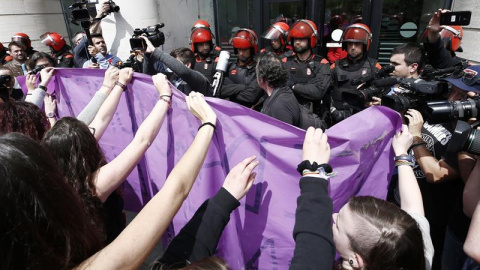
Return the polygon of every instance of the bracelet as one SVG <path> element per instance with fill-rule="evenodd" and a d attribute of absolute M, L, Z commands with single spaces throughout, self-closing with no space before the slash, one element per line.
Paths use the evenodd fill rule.
<path fill-rule="evenodd" d="M 405 165 L 409 166 L 413 168 L 414 167 L 414 163 L 412 162 L 407 161 L 403 160 L 398 160 L 396 161 L 395 162 L 395 167 L 396 167 L 400 166 Z"/>
<path fill-rule="evenodd" d="M 171 100 L 172 96 L 173 95 L 160 95 L 159 98 L 165 97 L 169 97 Z"/>
<path fill-rule="evenodd" d="M 215 133 L 216 129 L 216 127 L 213 123 L 209 122 L 206 122 L 204 123 L 203 124 L 199 126 L 198 130 L 199 130 L 204 126 L 208 125 L 213 127 Z"/>
<path fill-rule="evenodd" d="M 404 161 L 412 163 L 414 163 L 414 160 L 412 156 L 410 155 L 405 154 L 398 156 L 394 157 L 394 160 L 395 162 L 400 161 Z"/>
<path fill-rule="evenodd" d="M 308 176 L 312 177 L 321 178 L 328 180 L 330 178 L 329 174 L 326 173 L 324 168 L 323 167 L 319 167 L 317 170 L 313 171 L 311 171 L 307 169 L 303 170 L 302 175 L 302 177 Z"/>
<path fill-rule="evenodd" d="M 329 164 L 325 163 L 320 165 L 315 162 L 312 163 L 308 160 L 303 160 L 297 167 L 297 171 L 301 174 L 303 174 L 303 171 L 306 170 L 314 172 L 318 170 L 318 168 L 323 168 L 324 170 L 327 174 L 332 173 L 333 169 L 332 168 Z"/>
<path fill-rule="evenodd" d="M 114 87 L 113 86 L 105 85 L 107 84 L 102 84 L 103 87 L 106 87 L 110 89 Z"/>
<path fill-rule="evenodd" d="M 165 96 L 161 96 L 160 95 L 159 100 L 161 100 L 167 103 L 170 108 L 171 105 L 171 99 L 166 99 Z"/>
<path fill-rule="evenodd" d="M 425 142 L 417 142 L 419 143 L 412 144 L 408 150 L 408 152 L 409 152 L 414 149 L 418 147 L 423 145 L 425 146 L 428 144 Z"/>
<path fill-rule="evenodd" d="M 46 87 L 42 85 L 38 85 L 37 88 L 39 88 L 46 92 L 47 91 L 47 87 Z"/>
<path fill-rule="evenodd" d="M 126 88 L 126 85 L 123 84 L 118 81 L 114 83 L 116 84 L 114 85 L 120 86 L 125 92 Z"/>

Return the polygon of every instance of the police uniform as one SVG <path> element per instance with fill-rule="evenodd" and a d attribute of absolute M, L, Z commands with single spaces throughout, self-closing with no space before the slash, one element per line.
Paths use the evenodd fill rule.
<path fill-rule="evenodd" d="M 293 54 L 293 50 L 291 46 L 292 45 L 286 45 L 284 49 L 285 50 L 277 51 L 275 50 L 270 46 L 267 47 L 262 49 L 260 52 L 261 54 L 265 54 L 266 53 L 271 52 L 276 54 L 282 58 L 292 56 Z"/>
<path fill-rule="evenodd" d="M 51 55 L 54 60 L 55 64 L 55 67 L 68 67 L 70 68 L 74 66 L 74 56 L 70 49 L 71 49 L 70 46 L 66 45 L 58 52 L 52 51 Z"/>
<path fill-rule="evenodd" d="M 3 65 L 4 65 L 9 62 L 13 60 L 13 59 L 10 55 L 5 52 L 7 51 L 2 51 L 4 52 L 0 52 L 0 66 Z"/>
<path fill-rule="evenodd" d="M 199 72 L 205 76 L 211 84 L 214 80 L 213 77 L 216 71 L 215 68 L 216 68 L 216 64 L 218 61 L 218 57 L 221 50 L 221 48 L 217 46 L 216 46 L 212 52 L 207 58 L 203 59 L 201 59 L 197 52 L 195 55 L 195 61 L 194 70 L 198 71 Z"/>
<path fill-rule="evenodd" d="M 328 61 L 320 56 L 313 54 L 305 61 L 299 61 L 294 53 L 292 56 L 282 59 L 289 73 L 289 82 L 287 83 L 292 89 L 300 105 L 306 106 L 313 112 L 322 117 L 324 113 L 324 109 L 322 105 L 322 100 L 330 87 L 331 79 L 331 74 L 329 68 Z"/>
<path fill-rule="evenodd" d="M 333 124 L 341 121 L 342 120 L 363 109 L 348 103 L 343 99 L 343 93 L 347 92 L 354 93 L 358 92 L 357 85 L 353 85 L 349 82 L 354 79 L 364 75 L 374 73 L 376 69 L 380 69 L 381 67 L 376 60 L 368 57 L 363 57 L 360 61 L 354 62 L 348 57 L 337 61 L 331 66 L 333 81 L 333 86 L 331 94 L 331 110 L 338 112 L 336 114 L 332 114 L 332 120 Z"/>
<path fill-rule="evenodd" d="M 239 61 L 229 64 L 227 75 L 225 78 L 219 94 L 219 98 L 223 98 L 250 108 L 256 104 L 262 96 L 264 92 L 258 85 L 256 78 L 256 61 L 252 59 L 244 66 L 237 65 Z"/>

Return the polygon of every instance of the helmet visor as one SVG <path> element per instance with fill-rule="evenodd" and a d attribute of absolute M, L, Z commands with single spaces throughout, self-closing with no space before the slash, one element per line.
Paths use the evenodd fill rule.
<path fill-rule="evenodd" d="M 267 31 L 262 34 L 262 38 L 264 38 L 270 40 L 275 40 L 280 38 L 281 36 L 281 32 L 277 29 L 273 27 L 270 27 Z"/>

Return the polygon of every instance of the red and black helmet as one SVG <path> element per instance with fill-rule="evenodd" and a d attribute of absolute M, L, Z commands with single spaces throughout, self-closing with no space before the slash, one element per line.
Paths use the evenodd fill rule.
<path fill-rule="evenodd" d="M 449 26 L 445 25 L 444 24 L 443 29 L 440 33 L 441 38 L 445 42 L 447 50 L 456 51 L 460 49 L 461 41 L 463 37 L 463 30 L 462 26 L 453 26 L 455 25 Z"/>
<path fill-rule="evenodd" d="M 274 40 L 279 39 L 282 45 L 285 45 L 287 41 L 287 37 L 288 33 L 290 27 L 286 23 L 282 22 L 276 22 L 261 36 L 264 38 L 270 40 Z"/>
<path fill-rule="evenodd" d="M 25 49 L 27 49 L 31 48 L 31 41 L 28 35 L 24 33 L 16 33 L 12 36 L 11 41 L 19 42 L 25 46 Z"/>
<path fill-rule="evenodd" d="M 237 30 L 232 36 L 229 42 L 233 46 L 235 50 L 240 49 L 253 49 L 253 53 L 257 55 L 258 47 L 258 38 L 256 34 L 253 30 L 245 28 L 240 28 L 242 29 Z"/>
<path fill-rule="evenodd" d="M 287 38 L 287 42 L 293 42 L 293 39 L 300 39 L 309 38 L 310 40 L 310 48 L 314 48 L 317 42 L 318 37 L 316 25 L 311 21 L 309 20 L 303 19 L 295 22 L 290 29 Z"/>
<path fill-rule="evenodd" d="M 40 36 L 41 42 L 47 46 L 51 47 L 54 51 L 60 51 L 66 44 L 66 42 L 63 37 L 59 34 L 55 32 L 48 32 Z"/>
<path fill-rule="evenodd" d="M 194 24 L 191 30 L 191 34 L 190 36 L 189 43 L 191 46 L 191 51 L 196 52 L 195 44 L 200 43 L 210 42 L 212 50 L 213 48 L 213 42 L 214 36 L 210 28 L 210 25 L 207 21 L 203 20 L 197 20 Z"/>
<path fill-rule="evenodd" d="M 364 44 L 365 46 L 364 47 L 366 51 L 368 51 L 371 43 L 372 36 L 370 28 L 367 25 L 359 23 L 355 23 L 347 27 L 343 33 L 341 40 L 343 49 L 346 50 L 346 43 L 349 42 L 359 42 Z"/>

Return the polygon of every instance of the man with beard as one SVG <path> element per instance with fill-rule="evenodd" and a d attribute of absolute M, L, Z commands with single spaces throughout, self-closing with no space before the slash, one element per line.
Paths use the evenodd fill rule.
<path fill-rule="evenodd" d="M 92 60 L 89 60 L 83 64 L 83 68 L 94 68 L 107 69 L 111 66 L 116 66 L 121 60 L 116 56 L 108 54 L 106 44 L 104 39 L 101 34 L 91 34 L 93 46 L 88 45 L 89 54 L 97 59 L 97 63 L 93 63 Z"/>
<path fill-rule="evenodd" d="M 382 69 L 377 60 L 369 58 L 367 55 L 371 42 L 372 33 L 368 26 L 360 23 L 356 23 L 349 26 L 344 32 L 341 39 L 343 49 L 347 51 L 347 57 L 336 61 L 331 65 L 333 81 L 331 112 L 331 124 L 338 123 L 362 109 L 346 102 L 343 98 L 343 92 L 349 92 L 356 93 L 358 85 L 352 85 L 350 81 L 363 75 L 374 73 L 378 69 Z M 377 105 L 375 102 L 373 105 Z"/>
<path fill-rule="evenodd" d="M 308 110 L 322 117 L 325 111 L 322 101 L 331 83 L 331 76 L 327 60 L 315 54 L 313 50 L 316 45 L 318 37 L 317 28 L 315 24 L 309 20 L 298 20 L 291 28 L 288 34 L 287 42 L 290 42 L 294 49 L 294 55 L 282 59 L 289 73 L 289 79 L 287 84 L 292 90 L 300 105 L 305 106 Z"/>
<path fill-rule="evenodd" d="M 12 71 L 12 75 L 15 77 L 23 75 L 26 73 L 26 68 L 25 64 L 27 60 L 27 56 L 25 52 L 25 48 L 24 45 L 18 42 L 13 41 L 9 43 L 9 48 L 10 56 L 14 59 L 3 66 Z"/>
<path fill-rule="evenodd" d="M 26 59 L 30 59 L 31 56 L 36 52 L 31 45 L 31 41 L 28 35 L 24 33 L 16 33 L 12 36 L 11 40 L 12 42 L 16 42 L 21 44 L 24 46 L 26 57 Z"/>
<path fill-rule="evenodd" d="M 236 62 L 229 64 L 227 76 L 225 77 L 223 85 L 219 92 L 219 97 L 232 101 L 250 108 L 256 104 L 263 94 L 263 90 L 258 85 L 256 77 L 256 62 L 254 57 L 258 49 L 258 40 L 254 30 L 244 28 L 239 30 L 231 37 L 230 44 L 234 47 L 234 52 L 238 57 Z"/>
<path fill-rule="evenodd" d="M 260 51 L 262 55 L 267 52 L 272 52 L 282 57 L 287 57 L 293 55 L 292 46 L 287 43 L 287 37 L 289 29 L 289 25 L 283 22 L 276 22 L 261 36 L 266 39 L 270 41 L 270 46 L 264 48 Z"/>
<path fill-rule="evenodd" d="M 214 82 L 213 81 L 213 76 L 215 73 L 216 62 L 218 61 L 218 54 L 222 48 L 215 46 L 212 41 L 214 36 L 210 28 L 210 24 L 204 20 L 199 20 L 194 23 L 192 28 L 189 42 L 191 46 L 191 50 L 195 53 L 195 61 L 194 70 L 199 72 L 206 76 L 210 83 Z"/>

